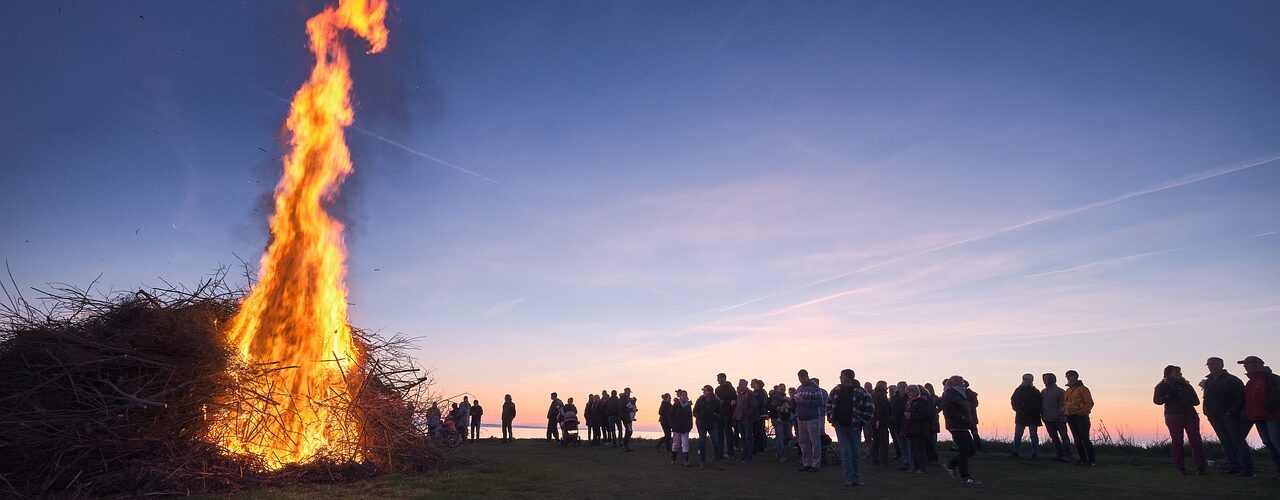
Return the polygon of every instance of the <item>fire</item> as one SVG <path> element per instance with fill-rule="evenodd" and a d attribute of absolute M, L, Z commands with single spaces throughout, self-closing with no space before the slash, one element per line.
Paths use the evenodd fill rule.
<path fill-rule="evenodd" d="M 348 29 L 370 42 L 370 54 L 384 49 L 389 34 L 384 24 L 386 0 L 342 0 L 308 20 L 309 47 L 316 59 L 309 79 L 295 95 L 286 124 L 291 133 L 291 151 L 284 160 L 283 176 L 274 191 L 275 212 L 270 222 L 272 240 L 261 260 L 260 278 L 227 328 L 230 342 L 248 362 L 278 368 L 267 377 L 252 381 L 254 392 L 262 395 L 250 410 L 231 407 L 229 418 L 221 418 L 209 434 L 230 451 L 261 456 L 270 468 L 307 460 L 321 451 L 358 459 L 359 420 L 339 403 L 351 400 L 363 354 L 353 340 L 347 321 L 347 291 L 344 283 L 346 251 L 342 224 L 328 215 L 323 204 L 334 197 L 352 165 L 343 130 L 353 122 L 349 60 L 340 34 Z"/>

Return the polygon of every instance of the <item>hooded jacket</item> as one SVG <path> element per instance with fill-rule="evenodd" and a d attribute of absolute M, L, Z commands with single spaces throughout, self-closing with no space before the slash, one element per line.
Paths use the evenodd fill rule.
<path fill-rule="evenodd" d="M 709 431 L 717 424 L 721 416 L 722 408 L 720 401 L 713 395 L 709 397 L 704 395 L 700 397 L 694 404 L 693 413 L 697 421 L 697 425 L 700 430 Z"/>
<path fill-rule="evenodd" d="M 693 402 L 688 400 L 680 401 L 678 398 L 671 406 L 668 416 L 668 421 L 671 427 L 671 431 L 675 433 L 690 433 L 693 427 Z"/>
<path fill-rule="evenodd" d="M 1041 390 L 1042 401 L 1041 412 L 1041 417 L 1045 423 L 1056 422 L 1064 422 L 1065 420 L 1063 413 L 1064 390 L 1056 385 L 1050 385 Z"/>
<path fill-rule="evenodd" d="M 1249 380 L 1245 387 L 1245 417 L 1250 421 L 1254 422 L 1276 420 L 1280 420 L 1280 376 L 1275 375 L 1270 368 L 1265 366 L 1258 370 L 1247 374 Z"/>
<path fill-rule="evenodd" d="M 941 399 L 942 414 L 945 421 L 945 427 L 949 430 L 967 430 L 972 427 L 971 416 L 973 412 L 968 399 L 966 396 L 964 388 L 949 388 L 944 390 Z"/>
<path fill-rule="evenodd" d="M 1030 426 L 1039 426 L 1041 420 L 1042 402 L 1042 397 L 1040 391 L 1033 386 L 1029 385 L 1021 385 L 1016 388 L 1011 397 L 1011 406 L 1015 413 L 1015 423 Z"/>

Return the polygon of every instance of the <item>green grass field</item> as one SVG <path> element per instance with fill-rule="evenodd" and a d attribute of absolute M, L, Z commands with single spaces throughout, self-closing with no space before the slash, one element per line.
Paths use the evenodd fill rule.
<path fill-rule="evenodd" d="M 1280 498 L 1280 481 L 1275 480 L 1269 459 L 1261 459 L 1258 477 L 1247 479 L 1229 475 L 1177 476 L 1168 457 L 1099 454 L 1097 467 L 1083 468 L 1042 458 L 1036 461 L 1008 458 L 1004 452 L 981 453 L 970 461 L 973 475 L 983 483 L 974 487 L 963 485 L 940 467 L 931 467 L 928 474 L 916 475 L 861 460 L 863 487 L 845 488 L 838 464 L 816 473 L 797 472 L 798 462 L 793 454 L 787 463 L 772 462 L 772 451 L 750 463 L 729 463 L 724 470 L 698 470 L 696 453 L 691 455 L 694 467 L 671 466 L 669 454 L 654 450 L 652 441 L 638 441 L 630 454 L 614 448 L 585 446 L 564 449 L 537 439 L 504 444 L 491 439 L 458 448 L 456 455 L 472 465 L 458 465 L 447 471 L 418 475 L 390 475 L 374 480 L 343 484 L 243 491 L 223 498 L 313 499 L 318 498 L 467 498 L 471 500 L 497 498 L 833 498 L 837 497 L 966 499 L 973 498 L 1095 499 L 1102 498 Z M 940 452 L 944 461 L 953 455 L 942 442 Z"/>

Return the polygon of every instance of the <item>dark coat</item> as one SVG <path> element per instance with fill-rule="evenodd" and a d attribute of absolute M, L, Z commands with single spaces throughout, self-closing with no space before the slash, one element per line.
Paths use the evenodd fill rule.
<path fill-rule="evenodd" d="M 659 416 L 659 423 L 664 425 L 669 422 L 669 412 L 672 406 L 673 406 L 671 402 L 664 400 L 660 405 L 658 412 Z"/>
<path fill-rule="evenodd" d="M 677 433 L 686 433 L 691 432 L 693 425 L 693 402 L 687 405 L 683 405 L 678 402 L 672 404 L 668 416 L 668 422 L 671 427 L 671 431 Z"/>
<path fill-rule="evenodd" d="M 1015 413 L 1015 423 L 1030 426 L 1037 426 L 1041 425 L 1042 398 L 1040 391 L 1031 385 L 1021 386 L 1015 389 L 1011 397 L 1011 406 Z"/>
<path fill-rule="evenodd" d="M 926 437 L 932 434 L 931 420 L 936 413 L 935 408 L 928 397 L 920 397 L 913 400 L 908 400 L 905 408 L 903 424 L 901 430 L 901 435 L 910 438 L 915 438 Z M 906 412 L 910 412 L 910 418 L 905 417 Z"/>
<path fill-rule="evenodd" d="M 1205 380 L 1204 386 L 1202 410 L 1206 417 L 1215 417 L 1225 416 L 1234 418 L 1242 415 L 1245 402 L 1245 387 L 1243 381 L 1234 375 L 1224 371 L 1217 375 L 1210 374 Z"/>
<path fill-rule="evenodd" d="M 516 408 L 514 403 L 510 401 L 506 401 L 503 405 L 502 418 L 505 421 L 509 421 L 514 419 L 516 415 Z"/>
<path fill-rule="evenodd" d="M 612 394 L 605 402 L 605 416 L 612 417 L 621 416 L 622 412 L 622 404 L 619 397 Z"/>
<path fill-rule="evenodd" d="M 904 414 L 907 401 L 907 397 L 905 391 L 901 391 L 889 399 L 889 403 L 890 411 L 888 420 L 890 429 L 896 430 L 900 430 L 904 419 Z"/>
<path fill-rule="evenodd" d="M 979 403 L 978 398 L 978 393 L 965 387 L 965 395 L 970 407 L 970 418 L 971 428 L 976 428 L 978 423 L 977 408 Z"/>
<path fill-rule="evenodd" d="M 721 403 L 722 415 L 732 415 L 734 410 L 733 401 L 737 400 L 737 393 L 733 385 L 727 381 L 720 384 L 715 388 L 714 393 Z"/>
<path fill-rule="evenodd" d="M 941 399 L 941 407 L 946 429 L 970 429 L 974 425 L 971 420 L 973 410 L 966 395 L 962 392 L 953 388 L 944 389 Z"/>
<path fill-rule="evenodd" d="M 1154 390 L 1153 403 L 1164 406 L 1164 415 L 1169 416 L 1178 416 L 1197 415 L 1195 408 L 1200 402 L 1195 390 L 1185 379 L 1172 381 L 1166 379 L 1157 384 Z"/>
<path fill-rule="evenodd" d="M 887 429 L 889 424 L 890 405 L 886 390 L 877 389 L 873 391 L 873 400 L 874 410 L 873 425 L 878 429 L 882 428 Z"/>
<path fill-rule="evenodd" d="M 711 430 L 718 422 L 722 413 L 722 407 L 718 399 L 711 397 L 701 396 L 694 404 L 693 412 L 697 419 L 697 425 L 700 430 Z"/>

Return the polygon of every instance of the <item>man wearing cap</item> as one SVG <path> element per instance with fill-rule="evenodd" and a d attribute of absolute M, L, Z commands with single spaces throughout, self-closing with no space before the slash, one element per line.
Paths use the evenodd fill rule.
<path fill-rule="evenodd" d="M 1203 383 L 1203 411 L 1224 449 L 1225 461 L 1225 474 L 1239 474 L 1243 477 L 1254 477 L 1252 451 L 1245 439 L 1246 430 L 1244 417 L 1245 391 L 1244 384 L 1239 378 L 1225 370 L 1223 358 L 1211 357 L 1205 362 L 1209 372 Z"/>
<path fill-rule="evenodd" d="M 1280 480 L 1280 379 L 1258 356 L 1249 356 L 1237 363 L 1244 366 L 1248 379 L 1245 388 L 1245 402 L 1244 413 L 1248 421 L 1257 426 L 1260 437 L 1269 451 L 1277 470 L 1276 478 Z"/>

